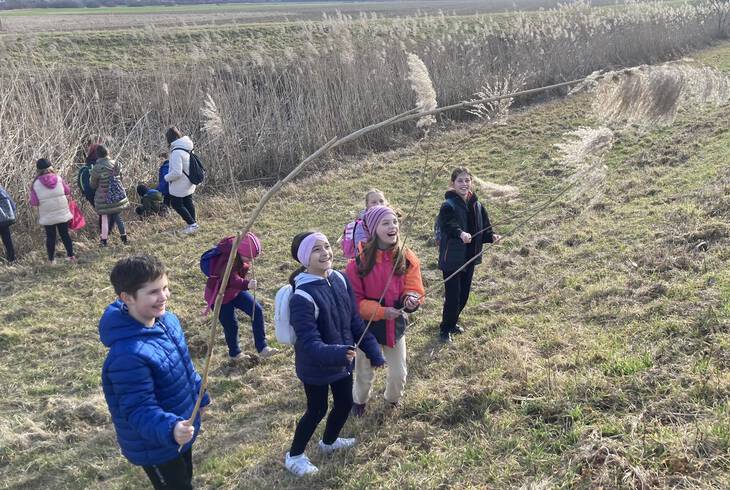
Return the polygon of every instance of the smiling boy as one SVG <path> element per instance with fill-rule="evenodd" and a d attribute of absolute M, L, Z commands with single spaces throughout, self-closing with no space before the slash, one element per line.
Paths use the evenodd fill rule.
<path fill-rule="evenodd" d="M 166 309 L 170 294 L 165 266 L 158 258 L 146 254 L 124 258 L 117 262 L 109 276 L 118 298 L 106 308 L 99 324 L 100 339 L 110 349 L 102 369 L 102 385 L 122 453 L 133 464 L 142 466 L 155 489 L 192 489 L 192 445 L 200 429 L 200 414 L 192 425 L 187 421 L 193 411 L 201 381 L 192 363 L 178 318 Z M 210 402 L 207 392 L 200 406 L 206 406 Z"/>

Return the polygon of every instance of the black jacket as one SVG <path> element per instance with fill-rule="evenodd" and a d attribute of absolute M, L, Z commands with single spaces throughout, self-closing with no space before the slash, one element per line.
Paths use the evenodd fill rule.
<path fill-rule="evenodd" d="M 456 192 L 450 190 L 445 193 L 445 200 L 440 209 L 438 218 L 440 223 L 442 238 L 439 245 L 439 258 L 438 267 L 443 271 L 455 271 L 470 259 L 481 252 L 484 243 L 493 243 L 494 235 L 486 210 L 478 200 L 477 196 L 473 192 L 466 203 Z M 462 231 L 475 235 L 470 244 L 464 244 L 460 237 Z M 471 263 L 475 265 L 481 263 L 481 256 Z"/>

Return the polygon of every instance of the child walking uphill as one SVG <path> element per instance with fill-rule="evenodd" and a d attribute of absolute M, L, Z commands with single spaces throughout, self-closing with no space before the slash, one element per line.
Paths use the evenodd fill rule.
<path fill-rule="evenodd" d="M 364 223 L 364 216 L 368 209 L 375 206 L 387 206 L 389 205 L 382 191 L 376 188 L 372 188 L 365 193 L 365 209 L 359 212 L 356 220 L 347 224 L 343 234 L 338 242 L 341 246 L 345 257 L 349 259 L 354 258 L 358 252 L 360 244 L 366 242 L 369 236 Z"/>
<path fill-rule="evenodd" d="M 407 375 L 405 334 L 407 317 L 403 312 L 411 313 L 417 310 L 425 293 L 420 270 L 420 262 L 412 251 L 402 245 L 399 232 L 399 223 L 395 211 L 385 206 L 375 206 L 367 210 L 364 219 L 369 235 L 357 258 L 348 263 L 346 273 L 352 285 L 360 314 L 365 324 L 372 320 L 370 330 L 381 346 L 387 363 L 386 387 L 384 396 L 387 403 L 397 406 L 403 394 Z M 358 352 L 355 363 L 353 398 L 353 415 L 363 416 L 371 393 L 374 376 L 371 363 Z"/>
<path fill-rule="evenodd" d="M 58 231 L 67 253 L 67 260 L 71 262 L 77 261 L 73 249 L 73 243 L 70 237 L 68 223 L 73 217 L 69 204 L 70 189 L 61 177 L 57 175 L 49 160 L 42 158 L 36 161 L 37 176 L 31 185 L 30 200 L 30 205 L 39 208 L 39 223 L 44 227 L 46 235 L 46 246 L 47 256 L 50 264 L 55 264 L 55 251 Z"/>
<path fill-rule="evenodd" d="M 444 279 L 450 276 L 471 259 L 482 252 L 483 243 L 496 243 L 501 237 L 493 232 L 486 210 L 478 200 L 472 189 L 472 173 L 465 167 L 456 167 L 451 175 L 449 188 L 445 194 L 445 200 L 441 207 L 437 218 L 441 229 L 438 266 L 442 270 Z M 462 333 L 464 329 L 456 323 L 468 300 L 475 266 L 481 263 L 482 259 L 478 257 L 445 284 L 445 297 L 440 328 L 440 339 L 445 342 L 451 342 L 451 335 Z"/>
<path fill-rule="evenodd" d="M 352 362 L 357 354 L 354 346 L 364 332 L 364 326 L 356 308 L 351 286 L 345 276 L 332 270 L 332 251 L 326 236 L 318 232 L 307 232 L 295 236 L 291 248 L 292 257 L 302 264 L 301 268 L 294 272 L 290 278 L 291 287 L 307 292 L 313 302 L 298 294 L 292 294 L 290 300 L 290 322 L 296 334 L 295 351 L 296 373 L 303 384 L 307 400 L 307 410 L 298 423 L 291 447 L 285 458 L 285 467 L 297 477 L 315 473 L 319 470 L 310 462 L 304 451 L 317 426 L 328 410 L 328 390 L 332 391 L 334 405 L 328 416 L 323 436 L 319 444 L 321 451 L 327 454 L 354 446 L 357 440 L 350 438 L 340 438 L 339 434 L 349 415 L 352 405 Z M 375 339 L 368 331 L 361 342 L 362 350 L 376 367 L 382 366 L 385 362 Z"/>
<path fill-rule="evenodd" d="M 108 148 L 99 144 L 96 149 L 97 160 L 91 172 L 90 185 L 95 190 L 94 201 L 95 211 L 101 216 L 101 224 L 100 245 L 105 248 L 108 243 L 108 236 L 116 223 L 120 235 L 121 241 L 127 244 L 127 238 L 125 226 L 120 213 L 130 205 L 119 176 L 120 172 L 118 164 L 109 158 Z"/>
<path fill-rule="evenodd" d="M 155 489 L 192 489 L 192 445 L 200 429 L 200 413 L 191 426 L 188 421 L 192 413 L 202 381 L 192 363 L 181 326 L 177 317 L 166 309 L 170 295 L 165 267 L 159 259 L 147 254 L 120 259 L 111 271 L 110 279 L 118 298 L 105 309 L 99 324 L 100 339 L 109 350 L 102 369 L 102 386 L 122 453 L 132 464 L 142 466 Z M 200 407 L 206 407 L 211 401 L 206 392 Z"/>
<path fill-rule="evenodd" d="M 225 339 L 229 350 L 230 359 L 238 359 L 241 354 L 238 335 L 238 321 L 234 310 L 239 309 L 252 318 L 252 327 L 255 346 L 261 358 L 265 359 L 279 351 L 267 345 L 263 309 L 255 300 L 249 290 L 255 290 L 257 286 L 256 279 L 247 279 L 246 277 L 251 267 L 252 260 L 261 253 L 261 244 L 259 238 L 249 231 L 241 241 L 237 251 L 235 260 L 223 298 L 219 318 L 223 327 Z M 228 237 L 221 240 L 215 248 L 216 255 L 212 257 L 210 265 L 210 275 L 206 284 L 204 296 L 207 304 L 206 312 L 212 309 L 221 286 L 227 262 L 235 237 Z"/>
<path fill-rule="evenodd" d="M 193 200 L 196 185 L 192 183 L 189 177 L 190 173 L 190 153 L 193 149 L 193 141 L 187 136 L 183 136 L 179 129 L 175 127 L 171 127 L 166 130 L 165 135 L 167 142 L 170 146 L 169 155 L 169 170 L 164 179 L 169 185 L 170 202 L 172 207 L 183 219 L 187 223 L 187 227 L 183 229 L 183 233 L 195 233 L 199 227 L 196 217 L 196 212 Z"/>

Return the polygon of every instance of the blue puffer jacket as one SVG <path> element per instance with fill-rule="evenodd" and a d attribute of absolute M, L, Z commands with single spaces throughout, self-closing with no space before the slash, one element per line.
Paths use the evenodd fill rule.
<path fill-rule="evenodd" d="M 169 184 L 164 177 L 168 174 L 169 170 L 169 160 L 165 160 L 159 169 L 158 174 L 158 185 L 156 189 L 166 196 L 169 195 Z"/>
<path fill-rule="evenodd" d="M 178 421 L 185 420 L 190 417 L 195 404 L 201 380 L 192 363 L 180 324 L 176 316 L 169 312 L 157 320 L 153 327 L 146 327 L 132 317 L 123 303 L 119 299 L 107 307 L 99 323 L 99 332 L 102 343 L 110 349 L 102 369 L 102 385 L 123 455 L 133 464 L 144 466 L 162 464 L 179 456 L 178 446 L 173 437 L 173 430 Z M 195 437 L 200 431 L 200 415 L 195 420 Z M 200 406 L 206 406 L 210 402 L 207 392 Z M 183 447 L 183 451 L 189 449 L 195 438 Z"/>
<path fill-rule="evenodd" d="M 297 375 L 303 383 L 315 385 L 329 384 L 344 378 L 352 372 L 353 363 L 347 361 L 346 356 L 347 347 L 355 344 L 362 334 L 365 327 L 356 307 L 351 285 L 344 275 L 340 274 L 341 278 L 334 277 L 333 273 L 326 279 L 303 272 L 295 278 L 295 287 L 309 293 L 317 304 L 319 311 L 316 321 L 314 315 L 314 305 L 307 299 L 299 295 L 292 294 L 290 301 L 290 320 L 297 337 L 295 344 L 295 361 Z M 374 336 L 368 331 L 360 346 L 375 367 L 385 363 L 381 350 Z"/>

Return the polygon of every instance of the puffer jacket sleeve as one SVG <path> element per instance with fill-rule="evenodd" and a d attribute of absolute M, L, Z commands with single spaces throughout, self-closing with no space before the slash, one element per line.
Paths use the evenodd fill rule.
<path fill-rule="evenodd" d="M 420 304 L 424 302 L 425 289 L 423 285 L 419 259 L 408 249 L 406 253 L 409 266 L 405 272 L 403 286 L 403 294 L 404 296 L 409 293 L 414 293 L 420 295 Z M 417 310 L 418 308 L 412 309 L 414 310 L 405 309 L 406 313 L 411 313 Z"/>
<path fill-rule="evenodd" d="M 378 301 L 366 298 L 365 294 L 363 281 L 359 274 L 355 260 L 350 260 L 346 267 L 346 274 L 354 294 L 355 302 L 359 314 L 366 322 L 373 321 L 379 321 L 385 319 L 385 308 L 378 303 Z"/>
<path fill-rule="evenodd" d="M 329 366 L 347 366 L 348 362 L 346 356 L 347 346 L 326 344 L 321 337 L 314 314 L 314 305 L 308 300 L 297 294 L 292 294 L 290 301 L 290 318 L 297 337 L 296 343 L 301 350 L 302 354 L 308 358 L 309 362 Z"/>
<path fill-rule="evenodd" d="M 183 165 L 182 150 L 178 150 L 174 151 L 171 151 L 169 155 L 169 169 L 168 173 L 164 177 L 165 181 L 170 182 L 177 180 L 183 175 Z"/>
<path fill-rule="evenodd" d="M 445 200 L 439 211 L 439 220 L 441 224 L 441 229 L 443 234 L 448 237 L 458 239 L 463 230 L 461 228 L 457 218 L 456 212 L 452 205 Z"/>
<path fill-rule="evenodd" d="M 174 439 L 173 432 L 176 423 L 184 419 L 172 413 L 166 412 L 159 406 L 156 399 L 152 373 L 149 367 L 141 357 L 134 355 L 123 355 L 115 358 L 109 365 L 107 371 L 108 378 L 115 394 L 118 398 L 120 414 L 142 437 L 152 443 L 164 446 L 176 444 Z"/>
<path fill-rule="evenodd" d="M 101 168 L 100 167 L 95 165 L 92 169 L 90 175 L 89 180 L 89 184 L 92 189 L 97 189 L 99 184 Z"/>
<path fill-rule="evenodd" d="M 360 348 L 371 362 L 372 366 L 381 366 L 386 363 L 378 343 L 372 332 L 368 330 L 360 344 Z M 351 304 L 351 330 L 356 343 L 362 337 L 365 330 L 365 324 L 356 307 L 355 295 L 350 283 L 347 288 Z"/>
<path fill-rule="evenodd" d="M 483 236 L 482 243 L 494 243 L 494 231 L 491 224 L 485 207 L 482 204 L 480 207 L 482 216 L 483 224 L 485 230 L 482 234 Z"/>

